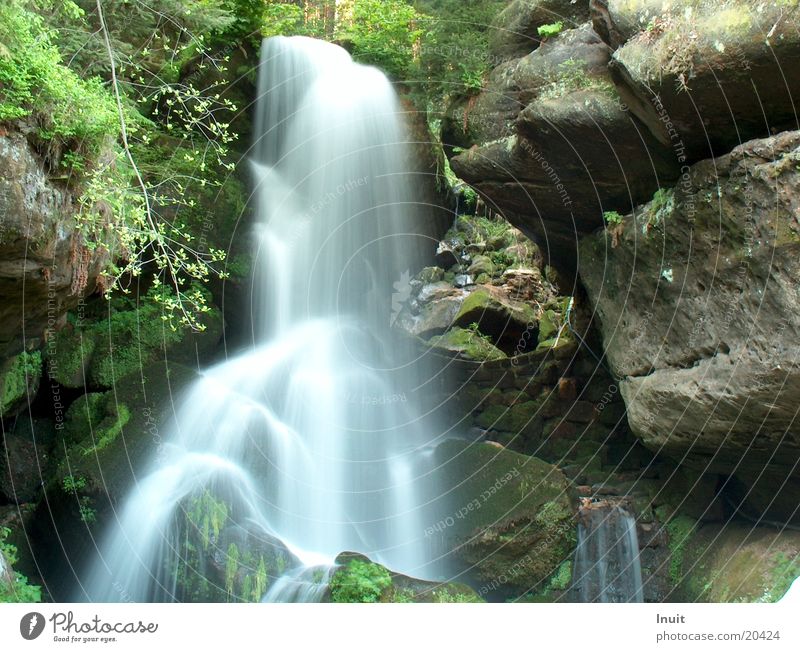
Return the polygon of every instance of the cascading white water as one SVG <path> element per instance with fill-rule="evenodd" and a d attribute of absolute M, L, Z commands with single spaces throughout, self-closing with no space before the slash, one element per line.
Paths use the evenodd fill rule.
<path fill-rule="evenodd" d="M 616 503 L 597 503 L 581 509 L 579 514 L 578 537 L 572 581 L 572 591 L 576 602 L 622 603 L 643 602 L 643 590 L 639 549 L 635 518 Z"/>
<path fill-rule="evenodd" d="M 340 551 L 358 551 L 396 570 L 422 578 L 435 574 L 423 535 L 427 449 L 437 437 L 436 429 L 424 426 L 407 396 L 414 383 L 413 368 L 399 363 L 387 334 L 392 315 L 392 284 L 415 264 L 418 227 L 411 186 L 405 174 L 408 163 L 402 115 L 395 93 L 382 72 L 356 64 L 337 46 L 302 37 L 275 37 L 263 46 L 253 165 L 257 186 L 258 206 L 254 348 L 211 369 L 185 394 L 163 456 L 153 460 L 142 481 L 131 491 L 82 588 L 82 600 L 119 601 L 121 590 L 135 601 L 175 599 L 175 565 L 182 563 L 181 533 L 176 525 L 188 499 L 210 489 L 226 503 L 230 518 L 247 531 L 282 542 L 301 562 L 273 581 L 264 599 L 276 601 L 312 601 L 319 598 L 327 576 L 318 565 L 329 566 Z"/>

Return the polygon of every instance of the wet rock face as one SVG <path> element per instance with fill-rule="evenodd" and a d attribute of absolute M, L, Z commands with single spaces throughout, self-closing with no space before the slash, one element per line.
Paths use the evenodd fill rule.
<path fill-rule="evenodd" d="M 800 395 L 798 289 L 800 238 L 800 200 L 794 190 L 800 181 L 797 160 L 800 155 L 800 132 L 786 132 L 774 137 L 748 142 L 722 157 L 692 165 L 674 191 L 663 191 L 608 233 L 585 237 L 580 246 L 581 277 L 598 317 L 608 360 L 620 382 L 632 430 L 650 449 L 672 456 L 700 471 L 734 476 L 742 489 L 737 496 L 743 511 L 778 519 L 797 518 L 796 497 L 799 485 L 800 434 L 795 417 Z"/>
<path fill-rule="evenodd" d="M 435 457 L 442 474 L 442 503 L 449 505 L 424 531 L 434 546 L 439 541 L 444 542 L 443 549 L 450 550 L 474 581 L 479 596 L 512 590 L 533 591 L 543 588 L 545 582 L 572 554 L 575 542 L 574 508 L 569 480 L 555 467 L 536 458 L 518 454 L 487 443 L 469 443 L 451 440 L 436 448 Z"/>
<path fill-rule="evenodd" d="M 75 198 L 69 190 L 51 179 L 24 137 L 18 133 L 1 131 L 0 136 L 0 298 L 0 358 L 17 354 L 27 344 L 40 338 L 52 318 L 58 324 L 68 309 L 77 305 L 80 296 L 93 290 L 98 275 L 108 260 L 103 248 L 99 247 L 91 251 L 84 246 L 74 222 Z"/>

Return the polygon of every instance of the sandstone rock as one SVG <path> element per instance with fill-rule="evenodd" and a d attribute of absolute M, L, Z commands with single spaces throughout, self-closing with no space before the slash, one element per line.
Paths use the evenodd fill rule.
<path fill-rule="evenodd" d="M 425 285 L 421 288 L 417 296 L 418 302 L 423 305 L 432 302 L 438 301 L 450 297 L 465 297 L 464 292 L 453 288 L 451 284 L 444 281 L 436 281 Z"/>
<path fill-rule="evenodd" d="M 588 23 L 575 29 L 566 29 L 556 38 L 549 39 L 540 48 L 517 59 L 499 64 L 491 72 L 485 89 L 476 96 L 456 100 L 448 108 L 442 124 L 442 139 L 446 152 L 452 154 L 453 146 L 467 148 L 514 135 L 516 118 L 521 110 L 542 92 L 552 93 L 559 87 L 566 87 L 564 70 L 574 74 L 577 62 L 586 74 L 607 76 L 609 49 L 593 31 Z"/>
<path fill-rule="evenodd" d="M 608 7 L 611 43 L 627 40 L 614 54 L 611 70 L 622 99 L 662 143 L 681 149 L 690 161 L 723 154 L 747 139 L 765 136 L 787 124 L 796 126 L 796 97 L 800 84 L 800 14 L 795 6 L 744 0 L 724 3 L 702 2 L 690 5 L 642 0 L 632 3 L 610 0 Z"/>
<path fill-rule="evenodd" d="M 631 430 L 652 450 L 670 455 L 700 471 L 737 476 L 750 490 L 745 504 L 750 513 L 776 519 L 797 518 L 796 498 L 800 483 L 800 431 L 794 417 L 800 397 L 800 323 L 797 318 L 800 301 L 796 280 L 800 275 L 800 198 L 794 190 L 800 181 L 796 160 L 800 152 L 800 132 L 787 132 L 768 139 L 750 141 L 722 157 L 693 165 L 675 191 L 660 192 L 653 201 L 626 217 L 615 248 L 606 233 L 585 238 L 581 245 L 581 277 L 596 311 L 608 361 L 620 382 Z"/>
<path fill-rule="evenodd" d="M 494 23 L 494 30 L 490 43 L 490 52 L 495 58 L 512 57 L 523 55 L 537 48 L 542 41 L 537 29 L 543 25 L 561 22 L 567 29 L 585 20 L 589 14 L 588 4 L 582 0 L 513 0 L 498 16 Z"/>
<path fill-rule="evenodd" d="M 47 328 L 58 325 L 68 309 L 77 305 L 79 298 L 93 292 L 98 275 L 109 262 L 108 249 L 113 246 L 113 235 L 109 234 L 108 248 L 103 246 L 87 248 L 75 223 L 76 198 L 66 186 L 50 179 L 47 171 L 24 137 L 20 133 L 3 131 L 0 137 L 0 299 L 0 359 L 14 355 L 29 345 L 38 343 Z"/>
<path fill-rule="evenodd" d="M 590 0 L 589 5 L 593 28 L 614 50 L 639 32 L 647 30 L 650 25 L 654 29 L 667 4 L 662 0 L 638 0 L 634 3 L 627 0 Z"/>
<path fill-rule="evenodd" d="M 138 375 L 120 382 L 115 390 L 104 395 L 104 401 L 93 414 L 95 430 L 76 443 L 66 438 L 55 443 L 63 452 L 45 487 L 45 499 L 40 501 L 32 521 L 30 536 L 34 547 L 33 554 L 43 576 L 54 578 L 47 586 L 55 598 L 65 600 L 74 594 L 74 584 L 57 572 L 67 564 L 81 563 L 90 549 L 94 550 L 93 538 L 113 515 L 142 471 L 143 465 L 150 457 L 160 452 L 169 429 L 175 427 L 175 396 L 198 376 L 194 370 L 175 364 L 156 363 L 142 369 L 142 378 Z M 122 419 L 115 420 L 108 418 L 109 410 L 114 410 Z M 73 416 L 82 420 L 85 414 L 78 406 Z M 61 541 L 56 551 L 50 543 L 55 540 Z M 71 430 L 70 437 L 79 430 Z"/>
<path fill-rule="evenodd" d="M 508 219 L 534 239 L 542 250 L 546 263 L 558 267 L 569 279 L 575 274 L 576 238 L 602 225 L 604 211 L 628 211 L 636 204 L 646 200 L 661 184 L 674 180 L 678 174 L 678 163 L 674 152 L 658 141 L 621 101 L 607 70 L 610 50 L 590 28 L 584 27 L 560 35 L 554 45 L 563 39 L 568 45 L 564 52 L 575 52 L 576 56 L 551 65 L 544 77 L 546 83 L 540 86 L 517 116 L 514 134 L 478 146 L 456 156 L 451 161 L 453 170 L 503 211 Z M 585 59 L 577 56 L 588 49 L 593 55 Z"/>
<path fill-rule="evenodd" d="M 47 375 L 63 386 L 73 388 L 110 388 L 123 379 L 140 372 L 143 368 L 161 359 L 191 365 L 213 352 L 222 337 L 223 321 L 221 312 L 214 306 L 199 319 L 207 328 L 203 331 L 172 330 L 161 320 L 162 308 L 154 302 L 144 299 L 137 308 L 127 305 L 110 305 L 103 300 L 91 308 L 100 314 L 79 319 L 58 331 L 44 349 Z"/>
<path fill-rule="evenodd" d="M 442 241 L 438 244 L 435 254 L 437 265 L 444 269 L 448 269 L 453 266 L 460 263 L 460 259 L 457 253 L 449 243 Z"/>

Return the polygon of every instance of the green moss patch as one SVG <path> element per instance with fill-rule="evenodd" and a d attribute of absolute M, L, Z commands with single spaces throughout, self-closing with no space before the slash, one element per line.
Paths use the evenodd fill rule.
<path fill-rule="evenodd" d="M 39 351 L 21 353 L 7 362 L 0 371 L 0 416 L 8 416 L 22 407 L 35 392 L 40 380 L 42 368 L 42 357 Z"/>
<path fill-rule="evenodd" d="M 185 329 L 172 330 L 165 319 L 164 309 L 160 305 L 147 301 L 137 307 L 119 303 L 110 305 L 107 316 L 84 324 L 72 324 L 57 333 L 55 342 L 47 348 L 47 369 L 52 378 L 66 387 L 88 387 L 110 388 L 121 380 L 138 372 L 150 363 L 166 357 L 190 360 L 194 357 L 193 343 L 214 344 L 221 333 L 222 317 L 220 312 L 214 308 L 201 319 L 208 326 L 205 332 L 190 336 Z M 181 348 L 186 348 L 187 352 L 183 356 Z"/>
<path fill-rule="evenodd" d="M 729 523 L 725 526 L 715 525 L 706 525 L 696 530 L 684 544 L 680 560 L 679 583 L 676 593 L 671 599 L 695 602 L 774 602 L 783 597 L 793 581 L 800 575 L 800 532 L 786 530 L 782 531 L 771 528 Z"/>

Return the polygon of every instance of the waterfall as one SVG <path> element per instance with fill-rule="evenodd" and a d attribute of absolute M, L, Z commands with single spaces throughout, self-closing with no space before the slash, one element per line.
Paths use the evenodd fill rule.
<path fill-rule="evenodd" d="M 616 503 L 603 501 L 581 507 L 579 518 L 572 589 L 574 600 L 578 602 L 599 602 L 614 603 L 643 602 L 642 576 L 635 519 L 626 510 Z"/>
<path fill-rule="evenodd" d="M 114 602 L 123 593 L 134 601 L 182 599 L 178 578 L 192 548 L 186 542 L 186 516 L 205 508 L 203 542 L 254 537 L 291 560 L 286 569 L 271 576 L 261 598 L 271 601 L 314 601 L 322 595 L 333 560 L 342 551 L 360 552 L 398 572 L 422 578 L 437 576 L 424 535 L 424 507 L 435 490 L 430 483 L 429 452 L 439 431 L 422 417 L 414 399 L 415 372 L 389 334 L 396 287 L 414 266 L 422 240 L 407 171 L 406 135 L 398 99 L 382 72 L 357 64 L 338 46 L 302 37 L 274 37 L 263 44 L 252 165 L 257 191 L 254 344 L 242 354 L 210 369 L 184 394 L 166 438 L 165 453 L 153 458 L 105 536 L 78 598 Z M 225 545 L 215 553 L 225 563 Z"/>

